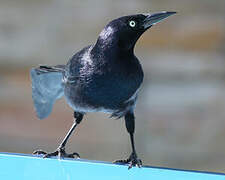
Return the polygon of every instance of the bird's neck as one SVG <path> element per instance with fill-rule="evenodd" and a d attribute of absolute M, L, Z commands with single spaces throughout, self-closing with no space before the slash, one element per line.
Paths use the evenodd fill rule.
<path fill-rule="evenodd" d="M 117 40 L 119 39 L 103 39 L 99 37 L 93 48 L 94 49 L 98 51 L 106 53 L 113 54 L 114 56 L 124 54 L 122 55 L 127 55 L 131 56 L 132 55 L 133 57 L 134 53 L 134 46 L 127 47 L 121 46 L 119 41 Z"/>

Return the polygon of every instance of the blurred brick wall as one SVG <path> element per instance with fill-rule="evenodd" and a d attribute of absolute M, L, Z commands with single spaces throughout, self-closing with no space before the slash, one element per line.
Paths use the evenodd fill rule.
<path fill-rule="evenodd" d="M 217 171 L 224 172 L 225 162 L 225 144 L 223 140 L 225 136 L 225 52 L 225 1 L 210 1 L 200 0 L 180 1 L 176 0 L 168 1 L 134 1 L 94 1 L 50 0 L 46 1 L 38 0 L 25 0 L 15 1 L 1 0 L 0 5 L 0 138 L 0 151 L 31 153 L 34 149 L 39 148 L 50 151 L 54 150 L 72 123 L 72 111 L 63 99 L 57 102 L 50 117 L 42 121 L 38 121 L 33 108 L 31 96 L 31 86 L 29 76 L 29 68 L 41 64 L 64 64 L 77 51 L 88 44 L 94 43 L 99 32 L 109 20 L 124 15 L 150 11 L 173 10 L 178 11 L 177 15 L 155 26 L 143 35 L 136 45 L 136 53 L 142 63 L 145 73 L 145 81 L 140 93 L 136 111 L 136 142 L 139 155 L 146 164 L 179 168 Z M 68 151 L 78 151 L 83 158 L 111 161 L 129 155 L 130 147 L 128 134 L 125 129 L 123 120 L 114 120 L 100 113 L 87 115 L 68 145 Z"/>

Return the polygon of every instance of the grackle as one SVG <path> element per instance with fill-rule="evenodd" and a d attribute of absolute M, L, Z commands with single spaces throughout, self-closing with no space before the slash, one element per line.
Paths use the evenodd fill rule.
<path fill-rule="evenodd" d="M 54 152 L 48 153 L 41 150 L 34 151 L 34 154 L 44 154 L 44 157 L 58 156 L 61 157 L 79 157 L 79 153 L 67 154 L 65 150 L 65 146 L 70 136 L 76 127 L 82 120 L 85 113 L 92 112 L 101 112 L 110 113 L 112 117 L 120 118 L 124 117 L 126 127 L 130 137 L 132 152 L 128 159 L 115 161 L 115 163 L 125 164 L 129 164 L 129 169 L 133 166 L 141 167 L 142 162 L 138 157 L 135 149 L 134 140 L 135 119 L 134 110 L 138 92 L 143 80 L 143 71 L 138 59 L 134 54 L 134 46 L 141 35 L 148 29 L 157 23 L 171 15 L 176 13 L 163 11 L 158 13 L 148 14 L 139 14 L 121 17 L 110 22 L 101 32 L 95 44 L 86 47 L 79 51 L 70 59 L 66 65 L 48 66 L 42 65 L 36 68 L 31 68 L 32 90 L 32 96 L 37 115 L 41 119 L 45 118 L 51 113 L 54 102 L 63 96 L 74 111 L 74 122 L 71 128 L 59 146 Z"/>

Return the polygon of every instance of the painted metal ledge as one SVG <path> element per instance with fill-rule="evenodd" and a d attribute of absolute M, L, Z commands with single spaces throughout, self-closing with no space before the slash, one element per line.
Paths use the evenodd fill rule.
<path fill-rule="evenodd" d="M 165 168 L 151 167 L 133 168 L 129 170 L 127 166 L 121 165 L 117 165 L 110 163 L 96 161 L 92 161 L 79 159 L 66 159 L 60 160 L 56 158 L 48 158 L 44 159 L 38 156 L 20 154 L 4 153 L 0 153 L 0 179 L 9 180 L 74 180 L 72 179 L 81 180 L 96 180 L 94 179 L 102 180 L 100 179 L 109 180 L 123 180 L 127 179 L 132 180 L 138 179 L 137 180 L 147 179 L 156 180 L 199 180 L 225 180 L 225 174 L 219 173 L 213 173 L 193 171 L 178 170 Z"/>

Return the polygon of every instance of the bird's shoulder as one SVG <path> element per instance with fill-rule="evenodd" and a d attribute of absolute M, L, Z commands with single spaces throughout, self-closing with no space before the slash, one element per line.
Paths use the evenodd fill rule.
<path fill-rule="evenodd" d="M 66 65 L 66 68 L 65 75 L 64 75 L 67 80 L 72 82 L 72 81 L 77 79 L 75 78 L 79 78 L 81 72 L 80 72 L 83 67 L 89 65 L 87 64 L 91 64 L 92 62 L 90 55 L 90 52 L 92 48 L 92 45 L 88 45 L 76 53 L 71 57 Z"/>
<path fill-rule="evenodd" d="M 73 55 L 68 62 L 67 65 L 66 64 L 68 70 L 70 71 L 74 70 L 74 67 L 80 66 L 84 63 L 82 62 L 86 60 L 89 58 L 89 52 L 92 47 L 90 44 L 89 46 L 87 46 L 82 49 Z"/>

